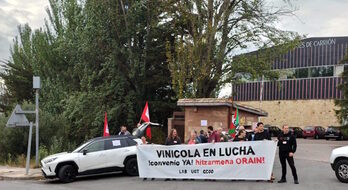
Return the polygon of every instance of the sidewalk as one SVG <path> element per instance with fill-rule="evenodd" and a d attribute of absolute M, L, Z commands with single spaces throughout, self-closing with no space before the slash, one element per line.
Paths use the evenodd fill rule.
<path fill-rule="evenodd" d="M 42 174 L 41 169 L 30 169 L 28 175 L 25 175 L 25 168 L 20 168 L 4 166 L 0 166 L 0 180 L 37 180 L 42 179 L 44 178 Z"/>

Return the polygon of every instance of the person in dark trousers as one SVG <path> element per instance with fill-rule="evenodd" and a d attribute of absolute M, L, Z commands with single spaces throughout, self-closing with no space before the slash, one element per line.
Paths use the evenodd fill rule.
<path fill-rule="evenodd" d="M 199 138 L 201 139 L 201 143 L 207 143 L 208 141 L 208 139 L 204 132 L 204 130 L 202 130 L 201 129 Z"/>
<path fill-rule="evenodd" d="M 257 123 L 257 130 L 254 132 L 256 132 L 254 136 L 254 141 L 271 140 L 271 137 L 268 131 L 264 130 L 264 124 L 262 122 L 258 122 L 260 123 Z M 275 179 L 274 174 L 273 176 L 273 172 L 271 175 L 271 179 L 268 181 L 273 183 L 273 182 Z"/>
<path fill-rule="evenodd" d="M 271 136 L 270 136 L 269 132 L 264 130 L 264 124 L 262 122 L 258 122 L 260 123 L 257 123 L 257 132 L 254 137 L 255 142 L 256 141 L 263 140 L 271 140 Z"/>
<path fill-rule="evenodd" d="M 177 133 L 176 129 L 171 129 L 170 133 L 169 133 L 168 137 L 165 142 L 165 145 L 174 145 L 181 144 L 181 140 L 180 138 L 177 134 Z"/>
<path fill-rule="evenodd" d="M 179 136 L 178 137 L 176 129 L 171 129 L 171 130 L 165 142 L 165 145 L 177 145 L 181 144 L 181 140 Z M 171 179 L 167 178 L 166 177 L 165 181 L 169 181 Z M 177 179 L 173 179 L 171 180 L 175 180 Z"/>
<path fill-rule="evenodd" d="M 297 145 L 295 136 L 294 136 L 290 133 L 289 132 L 289 128 L 286 124 L 285 126 L 284 124 L 282 132 L 283 131 L 279 136 L 278 139 L 279 153 L 279 157 L 282 168 L 282 175 L 281 180 L 278 181 L 278 183 L 285 183 L 286 181 L 286 160 L 287 160 L 291 169 L 295 184 L 299 184 L 293 156 L 296 151 Z"/>

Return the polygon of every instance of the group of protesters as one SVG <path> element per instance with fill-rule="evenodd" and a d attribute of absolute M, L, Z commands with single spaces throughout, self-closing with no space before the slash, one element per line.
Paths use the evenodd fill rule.
<path fill-rule="evenodd" d="M 216 131 L 212 126 L 208 126 L 208 131 L 206 132 L 203 130 L 200 131 L 199 134 L 195 130 L 191 131 L 189 139 L 185 142 L 185 144 L 189 144 L 210 143 L 224 142 L 235 141 L 248 141 L 267 140 L 271 140 L 271 138 L 268 132 L 264 130 L 263 122 L 259 122 L 253 132 L 248 134 L 244 127 L 242 126 L 239 127 L 237 132 L 234 138 L 231 138 L 231 135 L 227 135 L 222 132 L 222 128 L 218 128 Z M 178 135 L 176 129 L 171 129 L 171 130 L 165 142 L 165 145 L 171 145 L 182 144 L 184 143 Z"/>
<path fill-rule="evenodd" d="M 187 140 L 185 144 L 213 143 L 233 141 L 254 141 L 271 140 L 271 137 L 268 131 L 264 130 L 264 126 L 262 122 L 258 122 L 256 127 L 252 133 L 247 134 L 244 127 L 240 126 L 235 137 L 231 139 L 226 135 L 222 133 L 222 129 L 214 130 L 212 126 L 208 126 L 207 134 L 205 131 L 201 130 L 199 136 L 195 130 L 191 131 L 189 139 Z M 289 127 L 284 124 L 282 132 L 277 138 L 279 149 L 279 157 L 282 168 L 282 176 L 278 183 L 286 183 L 286 160 L 287 160 L 292 171 L 293 176 L 295 184 L 299 184 L 296 170 L 293 157 L 297 147 L 296 139 L 289 131 Z M 176 130 L 172 128 L 165 142 L 165 145 L 177 145 L 183 143 Z M 273 181 L 275 178 L 272 173 L 271 181 Z"/>
<path fill-rule="evenodd" d="M 233 142 L 244 141 L 254 141 L 271 140 L 271 137 L 268 131 L 264 130 L 264 126 L 262 122 L 259 122 L 253 132 L 248 134 L 243 126 L 239 127 L 236 134 L 234 138 L 232 138 L 228 135 L 222 133 L 222 127 L 215 130 L 212 126 L 208 126 L 208 131 L 200 130 L 199 136 L 195 130 L 191 131 L 189 139 L 184 143 L 190 145 L 194 144 L 207 143 L 215 143 L 233 141 Z M 282 133 L 277 138 L 279 150 L 279 157 L 282 168 L 282 176 L 278 183 L 286 183 L 286 161 L 288 161 L 290 168 L 291 168 L 295 184 L 299 184 L 296 170 L 293 157 L 297 147 L 296 140 L 295 136 L 291 134 L 287 125 L 283 125 Z M 171 130 L 167 138 L 166 137 L 165 145 L 175 145 L 184 144 L 178 134 L 176 129 L 171 129 Z M 128 131 L 126 126 L 121 126 L 120 131 L 118 135 L 131 135 Z M 143 141 L 143 144 L 147 144 L 146 138 L 144 136 L 140 139 Z M 272 173 L 271 182 L 275 179 Z"/>

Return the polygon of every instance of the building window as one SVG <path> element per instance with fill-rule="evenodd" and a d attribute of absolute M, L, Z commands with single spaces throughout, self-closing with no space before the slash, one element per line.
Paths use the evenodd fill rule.
<path fill-rule="evenodd" d="M 348 71 L 348 64 L 346 65 L 344 65 L 344 71 Z"/>
<path fill-rule="evenodd" d="M 294 78 L 308 78 L 308 68 L 299 68 L 301 69 L 296 69 L 295 72 L 294 76 L 296 77 Z"/>
<path fill-rule="evenodd" d="M 318 67 L 310 68 L 310 74 L 311 76 L 309 77 L 326 77 L 333 76 L 334 72 L 333 71 L 333 66 L 327 66 L 325 67 Z"/>

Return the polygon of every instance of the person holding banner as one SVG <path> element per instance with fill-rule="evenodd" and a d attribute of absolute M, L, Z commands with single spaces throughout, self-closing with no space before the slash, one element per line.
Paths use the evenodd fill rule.
<path fill-rule="evenodd" d="M 145 136 L 142 136 L 141 138 L 142 144 L 147 145 L 145 144 L 149 144 L 148 141 L 147 141 Z M 148 178 L 143 178 L 143 181 L 146 181 L 147 179 Z M 156 179 L 155 178 L 151 178 L 152 181 Z M 137 143 L 137 145 L 138 145 L 138 144 Z"/>
<path fill-rule="evenodd" d="M 255 133 L 254 140 L 254 141 L 271 140 L 271 136 L 270 136 L 269 132 L 264 130 L 264 124 L 262 122 L 258 122 L 260 123 L 257 123 L 257 133 Z M 272 182 L 276 179 L 275 178 L 273 174 L 272 172 L 271 179 L 268 181 L 274 183 Z"/>
<path fill-rule="evenodd" d="M 179 136 L 178 137 L 176 129 L 171 129 L 171 130 L 165 142 L 165 145 L 176 145 L 181 144 L 181 140 Z"/>
<path fill-rule="evenodd" d="M 292 171 L 293 176 L 295 184 L 299 184 L 296 169 L 294 163 L 294 159 L 293 157 L 297 147 L 296 138 L 290 133 L 289 132 L 289 127 L 286 125 L 284 125 L 281 133 L 278 138 L 279 154 L 279 158 L 281 163 L 282 169 L 282 175 L 281 180 L 278 181 L 278 183 L 285 183 L 286 181 L 286 160 L 287 160 Z"/>
<path fill-rule="evenodd" d="M 207 143 L 208 141 L 207 135 L 205 131 L 204 130 L 200 130 L 200 136 L 199 137 L 201 141 L 201 143 Z"/>
<path fill-rule="evenodd" d="M 234 139 L 233 140 L 234 142 L 245 141 L 246 141 L 246 131 L 243 129 L 242 129 L 238 131 L 238 136 Z"/>
<path fill-rule="evenodd" d="M 258 132 L 258 128 L 256 127 L 250 134 L 249 132 L 248 139 L 247 137 L 248 141 L 255 141 L 255 134 L 259 133 Z"/>
<path fill-rule="evenodd" d="M 146 142 L 146 138 L 147 137 L 143 136 L 142 135 L 141 140 L 143 144 L 148 144 L 147 140 Z"/>
<path fill-rule="evenodd" d="M 220 127 L 219 126 L 218 130 L 217 130 L 220 137 L 220 142 L 228 142 L 228 138 L 223 132 L 222 128 Z"/>
<path fill-rule="evenodd" d="M 193 130 L 192 132 L 191 130 L 190 138 L 187 142 L 187 144 L 191 145 L 194 144 L 199 144 L 200 142 L 200 140 L 198 136 L 197 137 L 197 132 Z"/>

